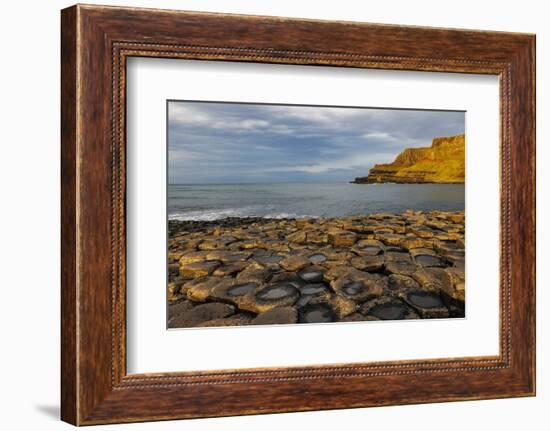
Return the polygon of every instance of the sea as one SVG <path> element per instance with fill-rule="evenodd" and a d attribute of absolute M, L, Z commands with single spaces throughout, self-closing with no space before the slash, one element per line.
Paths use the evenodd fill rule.
<path fill-rule="evenodd" d="M 383 212 L 399 213 L 409 209 L 426 211 L 433 210 L 456 211 L 465 209 L 465 184 L 356 184 L 344 183 L 297 183 L 243 184 L 169 184 L 168 189 L 168 219 L 176 220 L 212 221 L 229 217 L 301 218 L 314 217 L 338 217 L 354 215 L 364 215 Z"/>

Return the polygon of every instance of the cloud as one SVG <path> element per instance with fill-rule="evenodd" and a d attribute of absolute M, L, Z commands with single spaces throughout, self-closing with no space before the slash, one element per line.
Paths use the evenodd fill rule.
<path fill-rule="evenodd" d="M 168 105 L 169 182 L 174 183 L 194 183 L 276 181 L 281 182 L 304 181 L 348 181 L 356 176 L 366 175 L 372 164 L 391 161 L 403 149 L 409 147 L 429 146 L 433 137 L 464 133 L 464 112 L 321 107 L 201 102 L 172 102 Z"/>
<path fill-rule="evenodd" d="M 238 131 L 238 130 L 249 131 L 256 129 L 263 129 L 270 126 L 270 122 L 263 119 L 249 118 L 242 118 L 237 115 L 233 115 L 229 114 L 225 116 L 220 116 L 208 111 L 208 106 L 185 105 L 182 103 L 175 103 L 173 102 L 169 104 L 169 123 L 177 123 L 191 127 L 196 126 L 202 126 L 216 129 Z"/>
<path fill-rule="evenodd" d="M 198 125 L 207 124 L 211 121 L 211 116 L 206 112 L 200 109 L 196 106 L 190 104 L 170 102 L 169 107 L 168 114 L 170 123 L 176 123 L 194 125 L 194 124 Z"/>
<path fill-rule="evenodd" d="M 399 139 L 398 138 L 386 132 L 372 132 L 361 135 L 365 138 L 370 139 L 377 139 L 391 141 L 396 141 Z"/>
<path fill-rule="evenodd" d="M 355 168 L 360 168 L 366 165 L 371 165 L 380 157 L 376 154 L 360 154 L 353 154 L 343 158 L 320 161 L 311 164 L 303 165 L 291 165 L 275 167 L 264 169 L 264 171 L 271 172 L 301 172 L 315 174 L 326 173 L 332 171 L 351 170 Z"/>

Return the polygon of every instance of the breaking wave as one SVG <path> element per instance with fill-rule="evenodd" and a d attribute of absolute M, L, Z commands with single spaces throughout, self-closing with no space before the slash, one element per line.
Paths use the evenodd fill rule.
<path fill-rule="evenodd" d="M 242 208 L 230 208 L 211 210 L 177 212 L 169 215 L 169 220 L 188 221 L 213 221 L 231 217 L 239 217 L 243 218 L 248 217 L 257 217 L 277 219 L 296 218 L 314 218 L 314 216 L 283 212 L 278 213 L 261 211 L 256 207 L 244 207 Z"/>

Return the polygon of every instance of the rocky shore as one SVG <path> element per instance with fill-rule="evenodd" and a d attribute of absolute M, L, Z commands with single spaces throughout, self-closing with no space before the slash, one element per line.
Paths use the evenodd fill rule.
<path fill-rule="evenodd" d="M 210 222 L 192 221 L 169 221 L 168 282 L 168 327 L 174 328 L 300 323 L 317 323 L 432 318 L 464 317 L 465 286 L 464 257 L 464 212 L 427 212 L 407 211 L 401 214 L 379 214 L 341 218 L 293 219 L 229 218 Z"/>

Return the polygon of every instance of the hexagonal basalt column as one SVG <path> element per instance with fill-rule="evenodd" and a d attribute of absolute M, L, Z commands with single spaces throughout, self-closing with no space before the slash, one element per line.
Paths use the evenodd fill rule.
<path fill-rule="evenodd" d="M 333 322 L 336 320 L 336 316 L 332 308 L 327 304 L 317 304 L 313 305 L 308 305 L 303 307 L 298 310 L 298 319 L 299 323 L 324 323 Z"/>
<path fill-rule="evenodd" d="M 263 313 L 277 307 L 290 306 L 295 303 L 299 296 L 299 291 L 295 286 L 288 282 L 281 282 L 277 283 L 271 283 L 247 294 L 238 301 L 238 305 L 240 309 L 250 311 L 256 313 Z"/>
<path fill-rule="evenodd" d="M 434 292 L 423 291 L 419 290 L 413 290 L 404 295 L 403 294 L 403 299 L 420 314 L 421 318 L 445 318 L 449 317 L 449 311 L 445 305 L 440 295 Z"/>

